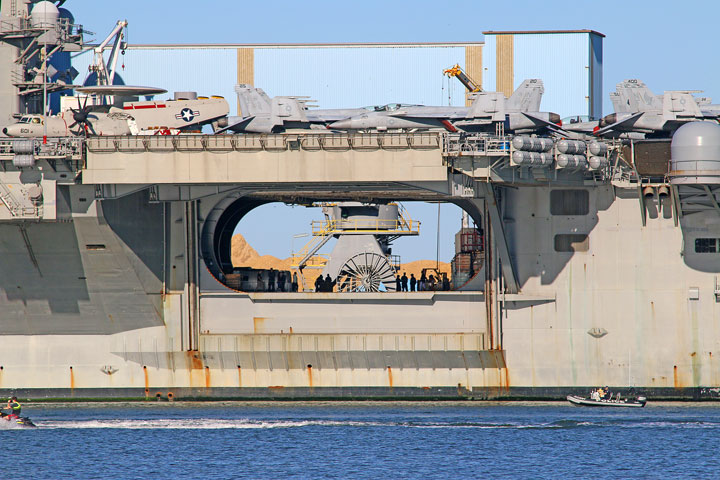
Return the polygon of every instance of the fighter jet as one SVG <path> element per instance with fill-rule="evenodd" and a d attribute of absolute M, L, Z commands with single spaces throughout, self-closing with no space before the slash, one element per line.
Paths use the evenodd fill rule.
<path fill-rule="evenodd" d="M 629 79 L 617 84 L 616 91 L 609 94 L 614 108 L 614 113 L 605 116 L 596 124 L 566 124 L 562 127 L 563 131 L 590 134 L 597 136 L 628 137 L 669 137 L 680 126 L 687 122 L 709 120 L 718 121 L 720 117 L 720 105 L 712 105 L 707 97 L 696 98 L 692 94 L 698 91 L 667 91 L 660 95 L 655 95 L 641 80 Z"/>
<path fill-rule="evenodd" d="M 55 116 L 33 115 L 25 115 L 16 123 L 3 128 L 3 134 L 14 137 L 66 136 L 164 134 L 192 130 L 199 130 L 204 124 L 208 124 L 227 116 L 229 109 L 226 99 L 219 97 L 200 97 L 192 99 L 183 99 L 159 101 L 135 101 L 117 102 L 113 105 L 87 105 L 89 96 L 85 96 L 82 107 L 78 96 L 78 106 Z M 77 91 L 88 94 L 111 95 L 120 98 L 127 95 L 131 90 L 124 86 L 97 86 L 77 88 Z M 143 88 L 146 93 L 149 87 L 129 87 L 133 89 Z M 158 90 L 165 92 L 161 89 L 152 89 L 156 94 Z"/>
<path fill-rule="evenodd" d="M 561 121 L 559 115 L 549 112 L 540 112 L 539 107 L 544 89 L 542 79 L 528 79 L 522 83 L 509 99 L 500 92 L 477 92 L 473 94 L 473 102 L 470 107 L 406 106 L 375 112 L 368 112 L 330 124 L 328 128 L 340 130 L 376 130 L 399 129 L 407 130 L 424 129 L 445 129 L 451 131 L 463 130 L 468 131 L 494 131 L 497 124 L 503 123 L 506 131 L 519 132 L 530 132 L 558 125 Z"/>
<path fill-rule="evenodd" d="M 378 106 L 344 109 L 308 109 L 309 97 L 295 96 L 278 96 L 271 98 L 260 88 L 255 88 L 246 84 L 235 85 L 240 106 L 241 116 L 231 116 L 219 122 L 220 129 L 214 133 L 222 133 L 226 131 L 256 133 L 276 133 L 295 128 L 326 128 L 330 123 L 364 113 L 378 111 L 383 111 L 394 106 Z"/>

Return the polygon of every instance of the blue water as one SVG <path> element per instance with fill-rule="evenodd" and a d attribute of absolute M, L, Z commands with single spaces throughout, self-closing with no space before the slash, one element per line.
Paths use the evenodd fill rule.
<path fill-rule="evenodd" d="M 0 441 L 7 455 L 0 465 L 0 478 L 73 479 L 114 478 L 125 479 L 335 478 L 339 479 L 452 478 L 720 478 L 720 404 L 650 404 L 644 409 L 612 410 L 584 409 L 557 403 L 361 403 L 177 403 L 169 404 L 103 404 L 25 405 L 23 413 L 31 417 L 40 428 L 26 429 L 0 423 Z"/>

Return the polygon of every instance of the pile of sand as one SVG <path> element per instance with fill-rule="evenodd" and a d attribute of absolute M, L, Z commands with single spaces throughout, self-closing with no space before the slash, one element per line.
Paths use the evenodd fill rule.
<path fill-rule="evenodd" d="M 290 270 L 290 259 L 279 259 L 271 255 L 266 255 L 260 256 L 255 249 L 250 246 L 241 234 L 237 234 L 232 237 L 231 248 L 231 256 L 234 267 L 247 267 L 259 269 L 268 269 L 273 268 L 277 270 Z"/>
<path fill-rule="evenodd" d="M 231 246 L 231 256 L 234 267 L 247 267 L 259 269 L 268 269 L 273 268 L 277 270 L 290 270 L 290 258 L 284 259 L 279 259 L 271 255 L 266 255 L 260 256 L 257 252 L 244 238 L 240 233 L 233 236 Z M 432 260 L 419 260 L 402 264 L 398 273 L 402 276 L 403 272 L 409 277 L 413 274 L 419 279 L 423 268 L 434 269 L 436 266 L 436 261 Z M 439 262 L 439 271 L 446 272 L 449 278 L 451 277 L 450 264 L 443 262 Z M 427 277 L 431 274 L 435 275 L 435 271 L 427 271 Z M 313 275 L 314 270 L 309 274 Z M 315 272 L 314 276 L 318 276 Z"/>

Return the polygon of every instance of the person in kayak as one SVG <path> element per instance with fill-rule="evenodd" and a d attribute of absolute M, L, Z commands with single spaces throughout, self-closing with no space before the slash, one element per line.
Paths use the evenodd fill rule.
<path fill-rule="evenodd" d="M 21 404 L 17 400 L 17 396 L 13 396 L 8 400 L 7 409 L 9 410 L 8 415 L 8 420 L 15 419 L 19 418 L 21 411 Z"/>

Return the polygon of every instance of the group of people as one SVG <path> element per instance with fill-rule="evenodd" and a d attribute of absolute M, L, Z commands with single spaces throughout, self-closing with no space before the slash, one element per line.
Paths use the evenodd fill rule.
<path fill-rule="evenodd" d="M 446 273 L 442 271 L 441 276 L 430 275 L 426 276 L 424 270 L 418 280 L 412 272 L 409 278 L 405 272 L 401 275 L 397 275 L 395 281 L 395 292 L 404 292 L 450 290 L 450 282 Z M 264 291 L 271 292 L 298 292 L 299 287 L 298 280 L 298 273 L 278 270 L 272 268 L 265 271 L 258 271 L 255 290 L 260 292 Z M 337 282 L 331 278 L 328 273 L 324 278 L 321 273 L 314 281 L 314 292 L 333 292 Z"/>
<path fill-rule="evenodd" d="M 424 270 L 418 280 L 412 272 L 408 279 L 406 272 L 403 272 L 402 276 L 397 275 L 395 280 L 396 286 L 396 292 L 433 291 L 439 290 L 446 291 L 450 291 L 450 282 L 447 276 L 443 271 L 442 278 L 438 277 L 437 278 L 432 274 L 426 277 Z"/>
<path fill-rule="evenodd" d="M 333 292 L 334 288 L 337 282 L 331 278 L 328 273 L 324 279 L 321 273 L 315 281 L 315 292 Z"/>
<path fill-rule="evenodd" d="M 612 398 L 612 394 L 607 386 L 603 389 L 602 387 L 592 391 L 590 396 L 594 401 L 608 400 Z"/>
<path fill-rule="evenodd" d="M 267 271 L 267 287 L 266 289 L 262 271 L 258 271 L 257 276 L 256 291 L 280 292 L 284 292 L 288 291 L 293 292 L 298 292 L 298 279 L 297 272 L 294 272 L 291 277 L 289 272 L 280 270 L 279 271 L 272 268 Z"/>

